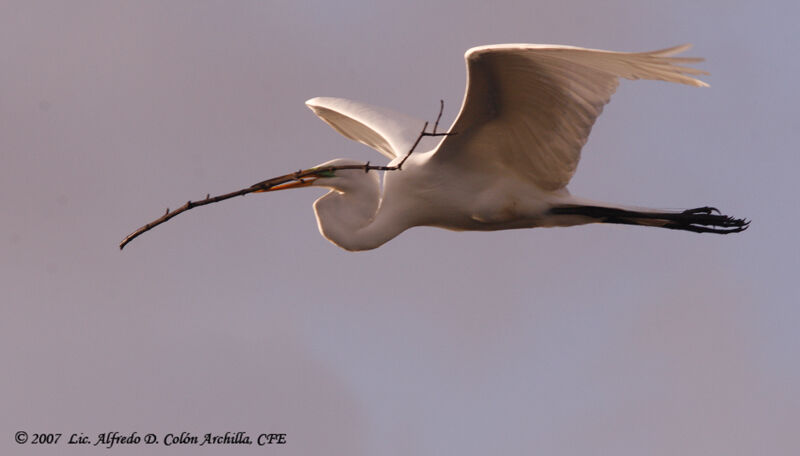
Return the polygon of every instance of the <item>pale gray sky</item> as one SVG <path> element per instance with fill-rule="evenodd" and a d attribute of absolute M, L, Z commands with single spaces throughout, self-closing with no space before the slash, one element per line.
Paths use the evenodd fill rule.
<path fill-rule="evenodd" d="M 791 455 L 800 453 L 800 335 L 797 169 L 797 3 L 793 2 L 483 1 L 422 2 L 242 1 L 230 2 L 4 1 L 0 2 L 0 276 L 3 290 L 0 323 L 0 446 L 2 454 L 196 454 L 196 447 L 143 448 L 21 447 L 13 441 L 15 432 L 126 433 L 286 432 L 290 443 L 280 448 L 216 448 L 205 453 L 394 455 L 427 454 Z M 465 85 L 463 52 L 471 46 L 507 42 L 555 43 L 638 52 L 692 41 L 691 55 L 707 57 L 709 90 L 652 82 L 624 82 L 595 127 L 570 190 L 575 194 L 618 203 L 669 208 L 713 205 L 754 222 L 743 235 L 719 236 L 621 226 L 594 226 L 485 233 L 454 233 L 432 228 L 414 228 L 375 251 L 353 254 L 335 247 L 318 234 L 311 206 L 321 189 L 253 195 L 187 213 L 143 236 L 120 253 L 116 245 L 128 232 L 187 200 L 234 190 L 269 177 L 339 157 L 381 161 L 381 156 L 336 134 L 302 104 L 314 95 L 347 97 L 432 119 L 443 97 L 448 123 L 458 110 Z"/>

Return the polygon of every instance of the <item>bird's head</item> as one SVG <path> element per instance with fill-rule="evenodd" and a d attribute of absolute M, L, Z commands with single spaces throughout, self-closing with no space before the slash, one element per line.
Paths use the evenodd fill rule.
<path fill-rule="evenodd" d="M 265 187 L 255 192 L 263 192 L 305 187 L 324 187 L 332 189 L 313 204 L 320 232 L 332 242 L 348 250 L 364 250 L 377 247 L 393 237 L 399 232 L 387 234 L 381 231 L 371 234 L 362 230 L 373 221 L 380 203 L 380 177 L 377 171 L 368 169 L 364 163 L 347 159 L 336 159 L 305 170 L 268 180 L 254 185 Z"/>

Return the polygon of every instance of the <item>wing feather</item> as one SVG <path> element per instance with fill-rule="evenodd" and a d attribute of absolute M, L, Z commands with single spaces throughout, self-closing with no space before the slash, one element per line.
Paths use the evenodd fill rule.
<path fill-rule="evenodd" d="M 425 122 L 391 110 L 341 98 L 317 97 L 307 101 L 306 105 L 319 117 L 337 131 L 348 138 L 366 145 L 376 150 L 391 159 L 406 153 L 411 147 L 422 129 Z"/>
<path fill-rule="evenodd" d="M 581 151 L 597 118 L 617 87 L 619 78 L 660 80 L 698 86 L 708 86 L 690 75 L 708 74 L 698 69 L 677 65 L 703 61 L 699 58 L 670 57 L 688 49 L 690 44 L 644 53 L 625 53 L 552 45 L 508 44 L 476 47 L 468 50 L 465 56 L 468 73 L 467 89 L 461 110 L 450 131 L 457 133 L 442 140 L 433 159 L 457 161 L 463 166 L 484 167 L 497 166 L 535 183 L 545 190 L 554 190 L 565 187 L 576 170 Z"/>

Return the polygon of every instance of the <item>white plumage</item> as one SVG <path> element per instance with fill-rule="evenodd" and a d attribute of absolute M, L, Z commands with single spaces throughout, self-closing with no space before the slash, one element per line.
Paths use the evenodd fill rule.
<path fill-rule="evenodd" d="M 729 233 L 746 230 L 748 221 L 715 214 L 717 209 L 706 207 L 680 212 L 651 211 L 597 203 L 571 196 L 566 188 L 577 167 L 581 151 L 595 121 L 617 87 L 619 78 L 660 80 L 702 87 L 708 85 L 692 76 L 707 73 L 682 65 L 703 60 L 672 56 L 690 48 L 686 45 L 644 53 L 624 53 L 555 45 L 509 44 L 474 47 L 466 52 L 468 79 L 463 105 L 448 135 L 430 150 L 414 151 L 400 170 L 385 172 L 383 186 L 374 171 L 342 170 L 280 187 L 289 188 L 311 185 L 334 189 L 314 204 L 320 230 L 332 242 L 351 251 L 377 247 L 411 226 L 428 225 L 457 230 L 493 230 L 542 226 L 564 226 L 596 222 L 657 226 L 699 232 Z M 344 136 L 374 148 L 397 164 L 406 156 L 426 122 L 390 110 L 339 98 L 313 98 L 306 103 L 316 114 Z M 338 158 L 319 167 L 357 163 Z"/>

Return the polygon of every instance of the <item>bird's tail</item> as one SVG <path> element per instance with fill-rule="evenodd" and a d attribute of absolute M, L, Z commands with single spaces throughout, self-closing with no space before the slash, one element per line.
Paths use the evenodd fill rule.
<path fill-rule="evenodd" d="M 550 209 L 550 213 L 554 215 L 577 216 L 587 217 L 598 223 L 607 223 L 649 226 L 703 233 L 729 234 L 744 231 L 749 227 L 750 221 L 721 214 L 719 210 L 713 207 L 703 207 L 677 212 L 664 212 L 645 210 L 632 210 L 620 208 L 589 205 L 568 204 L 556 206 Z"/>

